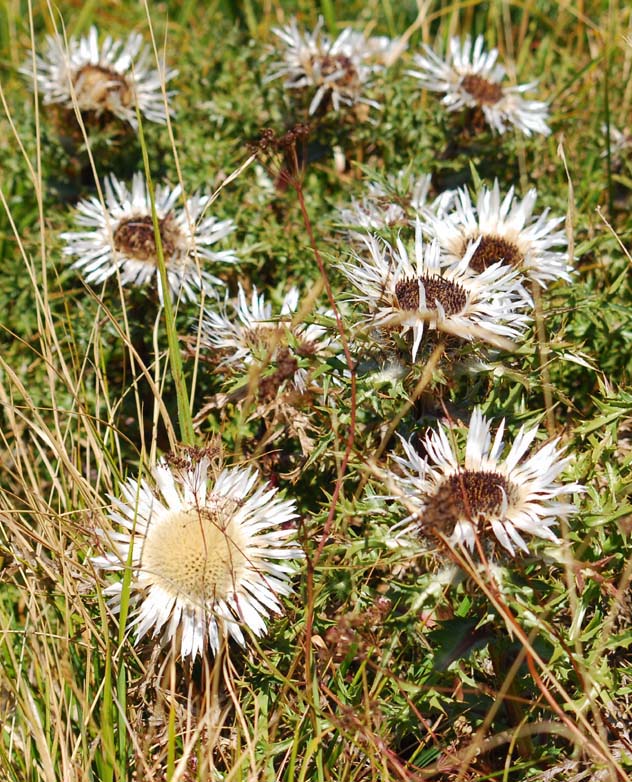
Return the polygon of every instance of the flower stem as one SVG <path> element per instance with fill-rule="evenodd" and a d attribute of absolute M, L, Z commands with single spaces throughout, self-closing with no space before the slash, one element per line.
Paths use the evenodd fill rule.
<path fill-rule="evenodd" d="M 525 712 L 516 679 L 516 669 L 522 660 L 512 660 L 508 650 L 502 642 L 491 642 L 489 646 L 490 657 L 498 686 L 498 697 L 502 698 L 510 727 L 517 728 L 516 747 L 521 758 L 528 759 L 533 757 L 534 750 L 531 736 L 521 731 L 522 725 L 527 722 L 527 716 Z"/>

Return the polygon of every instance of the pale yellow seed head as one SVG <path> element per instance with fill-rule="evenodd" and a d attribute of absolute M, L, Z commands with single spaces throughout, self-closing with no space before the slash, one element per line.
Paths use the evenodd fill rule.
<path fill-rule="evenodd" d="M 79 108 L 83 110 L 94 110 L 98 111 L 111 110 L 119 105 L 126 108 L 132 105 L 134 94 L 133 85 L 125 76 L 103 66 L 88 64 L 79 69 L 73 76 L 73 84 Z"/>
<path fill-rule="evenodd" d="M 248 560 L 246 554 L 247 536 L 239 525 L 234 520 L 235 502 L 227 501 L 216 509 L 208 508 L 174 511 L 148 528 L 141 557 L 141 571 L 145 580 L 153 585 L 157 585 L 180 599 L 187 599 L 198 606 L 212 600 L 225 599 L 238 587 Z"/>

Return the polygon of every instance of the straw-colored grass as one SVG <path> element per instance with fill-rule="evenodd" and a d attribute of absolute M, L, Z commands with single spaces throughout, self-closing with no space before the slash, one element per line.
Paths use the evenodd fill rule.
<path fill-rule="evenodd" d="M 390 3 L 309 3 L 215 2 L 29 4 L 5 0 L 0 15 L 0 314 L 0 516 L 0 779 L 12 782 L 263 780 L 355 782 L 421 780 L 626 780 L 632 763 L 630 724 L 632 581 L 630 479 L 632 459 L 630 208 L 632 153 L 609 150 L 602 124 L 630 130 L 632 47 L 624 43 L 632 22 L 626 3 Z M 367 180 L 408 167 L 433 174 L 434 190 L 499 181 L 503 190 L 538 188 L 538 209 L 565 216 L 575 271 L 573 281 L 537 291 L 534 326 L 512 352 L 469 351 L 468 360 L 486 364 L 473 373 L 441 343 L 397 377 L 378 376 L 381 349 L 374 332 L 360 330 L 339 265 L 349 257 L 349 244 L 335 224 L 335 208 L 365 194 Z M 298 536 L 306 554 L 283 616 L 270 621 L 268 634 L 190 663 L 177 659 L 148 635 L 137 645 L 125 614 L 114 617 L 102 593 L 107 581 L 91 564 L 103 545 L 94 530 L 108 525 L 110 499 L 127 475 L 148 475 L 160 455 L 179 446 L 219 445 L 228 464 L 251 464 L 299 504 Z M 301 288 L 301 305 L 293 320 L 323 322 L 341 347 L 336 357 L 304 361 L 324 394 L 301 395 L 282 386 L 270 392 L 266 365 L 231 374 L 205 352 L 197 335 L 203 308 L 176 301 L 160 309 L 153 294 L 111 281 L 93 290 L 71 269 L 60 238 L 80 197 L 104 197 L 100 184 L 109 171 L 126 180 L 138 169 L 150 180 L 217 194 L 211 212 L 235 220 L 239 264 L 219 268 L 230 295 L 254 285 L 277 305 L 292 284 Z M 475 404 L 516 433 L 522 423 L 541 424 L 541 439 L 555 435 L 576 457 L 565 478 L 587 486 L 576 514 L 560 527 L 561 546 L 534 545 L 531 555 L 514 559 L 456 548 L 430 534 L 414 548 L 394 545 L 392 527 L 407 514 L 382 484 L 399 440 L 443 418 L 466 423 Z M 138 133 L 116 122 L 100 126 L 37 101 L 20 69 L 47 34 L 84 35 L 92 23 L 116 37 L 138 29 L 158 58 L 179 69 L 168 126 L 142 122 Z M 321 12 L 330 31 L 347 26 L 407 38 L 408 47 L 374 87 L 383 110 L 313 121 L 308 140 L 265 149 L 255 143 L 267 127 L 279 138 L 307 116 L 278 81 L 264 83 L 273 28 L 296 16 L 309 28 Z M 406 74 L 413 50 L 464 33 L 481 34 L 500 50 L 513 82 L 539 81 L 538 96 L 551 102 L 550 137 L 470 135 Z"/>

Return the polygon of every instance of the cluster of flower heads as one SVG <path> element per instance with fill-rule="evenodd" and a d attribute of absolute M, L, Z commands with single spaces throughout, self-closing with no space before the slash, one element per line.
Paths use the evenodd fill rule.
<path fill-rule="evenodd" d="M 430 330 L 471 342 L 480 341 L 501 347 L 522 336 L 529 325 L 533 302 L 526 286 L 531 280 L 543 287 L 552 282 L 570 279 L 571 268 L 567 259 L 565 233 L 558 229 L 563 217 L 549 217 L 548 210 L 533 216 L 537 192 L 532 188 L 522 200 L 516 199 L 513 188 L 502 198 L 497 180 L 491 189 L 481 186 L 474 205 L 467 189 L 444 193 L 428 205 L 410 202 L 408 212 L 397 202 L 383 197 L 379 207 L 381 214 L 398 212 L 399 232 L 394 244 L 375 234 L 366 231 L 369 198 L 362 202 L 363 208 L 339 210 L 352 245 L 352 258 L 340 267 L 357 292 L 355 299 L 367 307 L 366 321 L 375 327 L 412 335 L 412 358 L 415 362 L 424 334 Z M 410 257 L 404 239 L 414 228 L 414 261 Z M 377 223 L 380 211 L 371 212 L 371 223 Z"/>
<path fill-rule="evenodd" d="M 560 218 L 534 214 L 536 190 L 517 200 L 513 188 L 501 198 L 499 183 L 479 189 L 474 202 L 466 189 L 441 193 L 431 200 L 432 179 L 411 170 L 370 183 L 365 197 L 339 209 L 352 255 L 340 268 L 357 293 L 341 304 L 360 305 L 359 327 L 399 334 L 415 363 L 429 334 L 505 348 L 525 334 L 532 304 L 527 286 L 570 279 Z M 264 633 L 268 616 L 281 611 L 281 598 L 291 593 L 290 579 L 304 553 L 296 542 L 296 502 L 279 498 L 277 489 L 262 485 L 254 468 L 220 468 L 207 452 L 190 450 L 159 462 L 150 478 L 128 478 L 112 501 L 110 520 L 119 531 L 104 527 L 98 530 L 104 553 L 93 560 L 100 570 L 132 573 L 130 588 L 137 641 L 150 633 L 181 656 L 195 658 L 208 647 L 216 654 L 230 637 L 243 645 L 245 626 L 258 637 Z M 220 368 L 270 379 L 273 394 L 283 385 L 302 395 L 311 389 L 310 359 L 339 352 L 337 338 L 320 322 L 305 323 L 296 287 L 286 293 L 278 315 L 254 285 L 219 303 L 218 290 L 226 284 L 205 265 L 237 262 L 235 251 L 213 247 L 234 231 L 234 222 L 207 215 L 212 196 L 197 193 L 186 198 L 181 187 L 158 186 L 152 195 L 139 172 L 128 185 L 110 173 L 98 194 L 77 204 L 76 230 L 63 232 L 64 250 L 91 285 L 117 277 L 122 285 L 154 285 L 161 304 L 167 296 L 195 303 L 209 299 L 199 323 L 198 344 Z M 489 533 L 509 556 L 528 551 L 525 534 L 558 543 L 553 525 L 575 507 L 558 499 L 582 488 L 557 481 L 570 460 L 556 439 L 531 452 L 538 429 L 521 429 L 504 457 L 504 420 L 492 440 L 491 424 L 477 407 L 472 415 L 462 459 L 451 428 L 440 428 L 415 443 L 403 441 L 404 456 L 395 456 L 386 481 L 409 514 L 400 527 L 406 532 L 433 532 L 447 544 L 474 550 Z M 102 40 L 92 27 L 87 37 L 65 41 L 59 36 L 47 38 L 45 55 L 34 57 L 36 82 L 45 102 L 100 116 L 107 113 L 135 127 L 138 112 L 149 121 L 166 122 L 169 97 L 165 84 L 177 71 L 150 67 L 150 53 L 136 33 L 124 41 Z M 294 20 L 274 32 L 282 47 L 282 59 L 271 66 L 266 80 L 284 79 L 286 89 L 308 95 L 309 115 L 360 105 L 380 108 L 368 94 L 375 80 L 405 49 L 404 43 L 345 29 L 335 39 L 324 33 L 322 19 L 312 33 L 301 31 Z M 425 89 L 443 93 L 447 110 L 477 110 L 495 132 L 504 133 L 510 125 L 525 133 L 548 133 L 546 104 L 521 97 L 535 85 L 507 86 L 496 48 L 485 54 L 483 38 L 451 39 L 446 60 L 426 46 L 410 72 Z M 127 600 L 125 580 L 110 584 L 105 591 L 116 611 Z M 392 242 L 374 232 L 398 230 Z M 332 311 L 316 310 L 323 323 Z M 164 262 L 168 291 L 159 271 Z"/>
<path fill-rule="evenodd" d="M 425 175 L 414 180 L 408 173 L 369 185 L 367 196 L 339 209 L 338 218 L 351 247 L 351 258 L 340 267 L 357 292 L 352 300 L 365 310 L 364 322 L 372 328 L 409 337 L 412 362 L 416 361 L 423 341 L 429 333 L 451 339 L 509 347 L 508 340 L 520 340 L 528 326 L 533 303 L 527 287 L 533 283 L 541 287 L 570 279 L 566 234 L 560 229 L 564 217 L 549 217 L 549 209 L 534 215 L 537 193 L 532 188 L 523 199 L 516 198 L 513 186 L 503 197 L 497 180 L 490 189 L 481 185 L 473 201 L 468 189 L 443 192 L 430 202 L 431 178 Z M 444 427 L 402 443 L 405 457 L 396 456 L 384 479 L 410 515 L 398 525 L 397 538 L 403 540 L 412 534 L 433 535 L 445 544 L 479 552 L 484 556 L 497 556 L 492 540 L 506 556 L 529 552 L 526 535 L 560 544 L 552 527 L 577 509 L 571 502 L 557 499 L 583 490 L 580 485 L 558 481 L 572 459 L 554 439 L 535 451 L 532 447 L 539 429 L 521 429 L 505 456 L 503 419 L 492 442 L 491 423 L 477 407 L 471 415 L 463 457 L 456 443 L 454 427 Z M 375 232 L 396 229 L 397 237 L 392 243 Z M 405 239 L 413 233 L 412 258 Z"/>
<path fill-rule="evenodd" d="M 310 116 L 330 103 L 334 111 L 360 103 L 379 109 L 380 104 L 366 95 L 373 85 L 376 76 L 399 57 L 406 47 L 401 41 L 380 37 L 368 37 L 347 27 L 333 40 L 322 31 L 322 18 L 313 33 L 302 32 L 294 19 L 284 27 L 273 30 L 283 45 L 282 59 L 273 64 L 267 77 L 268 82 L 284 76 L 284 86 L 291 91 L 304 90 L 310 95 L 309 111 Z M 548 135 L 548 104 L 543 101 L 525 99 L 523 94 L 532 90 L 538 84 L 506 85 L 506 70 L 498 61 L 499 51 L 494 48 L 486 53 L 483 35 L 473 41 L 469 35 L 463 39 L 452 37 L 445 59 L 427 45 L 422 46 L 425 53 L 412 56 L 416 69 L 406 73 L 419 80 L 422 88 L 444 94 L 442 102 L 449 112 L 469 110 L 479 113 L 492 130 L 501 134 L 514 127 L 528 136 L 534 133 Z"/>
<path fill-rule="evenodd" d="M 480 341 L 503 347 L 512 339 L 521 336 L 528 324 L 528 318 L 524 311 L 531 301 L 520 280 L 519 273 L 499 262 L 480 273 L 473 273 L 469 265 L 479 243 L 474 242 L 458 265 L 447 265 L 443 262 L 436 241 L 423 245 L 421 223 L 417 223 L 413 263 L 402 241 L 398 239 L 395 247 L 373 236 L 365 238 L 365 253 L 355 255 L 353 261 L 343 265 L 341 269 L 358 291 L 357 300 L 368 304 L 367 322 L 377 328 L 388 328 L 404 335 L 412 333 L 412 360 L 415 361 L 424 335 L 429 329 L 469 341 Z"/>
<path fill-rule="evenodd" d="M 175 91 L 166 91 L 166 83 L 177 75 L 177 70 L 151 66 L 152 56 L 139 34 L 131 32 L 126 41 L 114 40 L 108 35 L 100 44 L 96 28 L 92 26 L 87 37 L 65 39 L 59 34 L 47 37 L 45 53 L 34 56 L 35 64 L 27 63 L 20 70 L 27 76 L 33 76 L 45 103 L 99 115 L 110 114 L 136 127 L 136 109 L 148 120 L 164 124 Z M 367 96 L 377 75 L 394 63 L 407 46 L 401 41 L 382 36 L 367 36 L 351 28 L 345 28 L 335 39 L 324 32 L 321 18 L 313 32 L 302 31 L 293 18 L 288 24 L 273 31 L 282 45 L 281 59 L 271 64 L 265 79 L 267 83 L 283 77 L 287 90 L 309 94 L 308 115 L 326 111 L 330 107 L 336 112 L 360 104 L 379 109 L 381 104 Z M 479 112 L 492 130 L 502 134 L 512 126 L 526 134 L 539 133 L 548 136 L 548 103 L 525 99 L 522 94 L 533 89 L 537 84 L 505 85 L 506 70 L 498 61 L 499 51 L 494 48 L 486 53 L 483 35 L 473 40 L 467 35 L 464 40 L 452 37 L 445 60 L 426 44 L 423 53 L 412 56 L 417 69 L 406 71 L 426 89 L 444 94 L 443 103 L 449 112 L 467 109 Z M 271 54 L 278 55 L 277 49 L 272 47 Z"/>

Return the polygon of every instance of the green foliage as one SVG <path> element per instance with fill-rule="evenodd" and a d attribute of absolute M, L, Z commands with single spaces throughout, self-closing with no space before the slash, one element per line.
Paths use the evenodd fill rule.
<path fill-rule="evenodd" d="M 173 0 L 151 7 L 111 2 L 56 9 L 7 2 L 0 17 L 1 64 L 0 169 L 0 387 L 1 413 L 0 545 L 3 585 L 0 601 L 0 778 L 9 782 L 161 780 L 533 780 L 626 779 L 631 767 L 632 613 L 632 298 L 630 262 L 632 155 L 604 137 L 603 123 L 630 133 L 629 46 L 620 37 L 632 18 L 624 3 L 597 3 L 589 17 L 561 2 L 430 4 L 420 16 L 414 3 L 214 1 Z M 91 559 L 104 553 L 108 509 L 126 475 L 148 475 L 158 457 L 184 443 L 217 448 L 227 464 L 253 463 L 264 479 L 298 502 L 297 534 L 306 556 L 282 615 L 269 621 L 267 635 L 191 662 L 172 659 L 151 634 L 135 643 L 131 568 L 127 562 L 122 613 L 114 617 Z M 431 174 L 430 197 L 455 187 L 514 186 L 520 196 L 537 186 L 537 210 L 565 216 L 574 251 L 572 278 L 537 294 L 533 326 L 511 351 L 457 340 L 425 341 L 417 363 L 410 362 L 410 337 L 394 328 L 368 328 L 366 302 L 357 301 L 339 266 L 361 252 L 337 212 L 377 183 L 412 218 L 408 194 L 388 176 Z M 529 552 L 515 557 L 489 540 L 472 552 L 447 543 L 437 527 L 423 523 L 410 535 L 411 509 L 402 498 L 397 463 L 403 437 L 423 452 L 425 432 L 449 421 L 453 448 L 462 455 L 469 416 L 476 405 L 514 438 L 522 426 L 540 426 L 537 444 L 557 436 L 572 459 L 563 479 L 586 487 L 573 498 L 580 509 L 557 527 L 561 543 L 529 539 Z M 108 172 L 127 182 L 140 169 L 151 181 L 217 195 L 208 212 L 237 226 L 220 247 L 234 247 L 240 263 L 212 265 L 226 288 L 200 305 L 180 300 L 160 309 L 154 286 L 87 285 L 71 267 L 60 234 L 72 228 L 79 200 L 94 197 Z M 20 69 L 47 33 L 85 34 L 93 23 L 116 39 L 138 29 L 177 70 L 170 127 L 142 121 L 142 134 L 114 119 L 85 117 L 86 136 L 72 113 L 35 100 Z M 422 42 L 441 47 L 455 34 L 483 34 L 518 83 L 538 81 L 537 96 L 551 103 L 551 136 L 495 135 L 466 112 L 451 113 L 407 73 Z M 348 26 L 394 37 L 409 32 L 408 49 L 373 82 L 368 95 L 382 105 L 307 115 L 311 96 L 264 77 L 279 54 L 273 30 L 293 17 L 312 30 L 320 13 L 332 36 Z M 249 365 L 203 343 L 199 327 L 205 309 L 220 312 L 240 284 L 249 297 L 255 287 L 277 313 L 293 285 L 300 290 L 298 309 L 278 341 L 258 342 Z M 383 239 L 412 247 L 414 233 L 405 220 L 376 231 Z M 297 326 L 322 327 L 330 341 L 320 352 Z M 165 244 L 154 213 L 154 242 Z"/>

